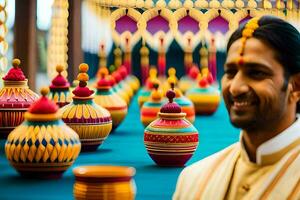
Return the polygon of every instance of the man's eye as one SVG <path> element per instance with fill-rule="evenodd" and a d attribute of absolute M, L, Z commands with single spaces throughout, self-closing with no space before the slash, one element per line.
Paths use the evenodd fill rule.
<path fill-rule="evenodd" d="M 251 70 L 248 72 L 249 76 L 250 76 L 254 78 L 255 78 L 259 79 L 264 78 L 268 76 L 269 76 L 269 74 L 263 71 L 257 70 Z"/>
<path fill-rule="evenodd" d="M 225 69 L 225 71 L 224 72 L 227 77 L 234 77 L 237 72 L 237 70 L 233 69 Z"/>

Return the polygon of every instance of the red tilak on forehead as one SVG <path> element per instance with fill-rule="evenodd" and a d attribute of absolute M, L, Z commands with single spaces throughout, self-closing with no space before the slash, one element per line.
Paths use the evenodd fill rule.
<path fill-rule="evenodd" d="M 239 65 L 243 65 L 244 63 L 244 59 L 242 55 L 238 58 L 237 63 Z"/>

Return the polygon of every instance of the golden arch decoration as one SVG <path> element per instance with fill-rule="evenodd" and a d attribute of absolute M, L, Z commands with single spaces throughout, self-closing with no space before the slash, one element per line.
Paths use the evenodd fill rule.
<path fill-rule="evenodd" d="M 193 31 L 188 31 L 184 33 L 181 33 L 177 28 L 172 30 L 176 41 L 182 48 L 187 47 L 191 49 L 189 50 L 194 50 L 194 49 L 200 42 L 203 37 L 204 37 L 203 24 L 205 24 L 205 15 L 200 11 L 196 9 L 192 8 L 188 9 L 184 8 L 181 8 L 174 12 L 174 19 L 177 23 L 177 27 L 178 26 L 178 22 L 182 19 L 187 16 L 189 16 L 198 22 L 199 31 L 195 33 L 191 32 Z M 190 45 L 189 47 L 188 40 L 190 40 Z"/>
<path fill-rule="evenodd" d="M 238 21 L 236 20 L 234 20 L 234 15 L 230 10 L 226 9 L 211 9 L 205 13 L 205 19 L 206 19 L 204 27 L 205 27 L 205 38 L 209 44 L 212 38 L 215 38 L 217 48 L 219 49 L 223 49 L 225 48 L 227 39 L 228 39 L 233 31 L 238 28 Z M 219 32 L 213 33 L 212 34 L 208 27 L 209 22 L 218 17 L 219 16 L 225 19 L 228 23 L 228 30 L 225 34 L 225 35 Z"/>
<path fill-rule="evenodd" d="M 142 35 L 143 38 L 152 49 L 158 50 L 160 47 L 160 38 L 164 38 L 164 44 L 163 49 L 167 50 L 174 38 L 172 29 L 173 30 L 177 29 L 177 23 L 174 19 L 174 16 L 172 11 L 168 9 L 164 8 L 153 8 L 146 11 L 142 14 L 142 16 L 139 21 L 138 26 Z M 169 31 L 165 33 L 165 32 L 161 30 L 155 33 L 154 35 L 150 33 L 147 29 L 147 22 L 158 16 L 160 16 L 167 20 L 169 24 Z"/>
<path fill-rule="evenodd" d="M 126 40 L 128 39 L 130 40 L 128 45 L 129 45 L 131 49 L 140 39 L 141 38 L 141 34 L 139 29 L 138 26 L 138 22 L 141 17 L 141 13 L 136 10 L 132 8 L 119 8 L 112 13 L 111 18 L 111 23 L 112 37 L 117 46 L 121 46 L 122 49 L 128 48 L 128 46 L 126 46 Z M 137 25 L 137 28 L 136 32 L 132 33 L 128 30 L 121 33 L 119 33 L 116 29 L 116 23 L 118 20 L 126 15 L 135 21 Z"/>
<path fill-rule="evenodd" d="M 229 24 L 228 25 L 229 30 L 228 31 L 225 35 L 230 34 L 238 27 L 238 22 L 236 20 L 232 20 L 234 19 L 234 15 L 230 10 L 224 9 L 211 9 L 205 13 L 205 19 L 207 19 L 206 22 L 207 23 L 206 30 L 209 31 L 210 34 L 212 34 L 208 29 L 208 23 L 217 17 L 220 16 L 226 20 Z"/>
<path fill-rule="evenodd" d="M 256 17 L 260 17 L 262 15 L 261 12 L 260 12 L 255 9 L 241 9 L 237 11 L 234 14 L 235 17 L 234 18 L 237 22 L 239 24 L 241 20 L 242 20 L 248 16 L 252 17 L 250 18 Z"/>

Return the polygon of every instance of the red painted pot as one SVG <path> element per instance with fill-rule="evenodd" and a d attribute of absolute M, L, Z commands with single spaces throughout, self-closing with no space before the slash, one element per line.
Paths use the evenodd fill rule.
<path fill-rule="evenodd" d="M 174 91 L 170 90 L 167 93 L 167 97 L 169 98 L 169 102 L 163 106 L 158 114 L 159 118 L 154 121 L 149 125 L 146 128 L 144 132 L 144 143 L 147 150 L 149 154 L 152 159 L 157 165 L 164 166 L 184 166 L 185 164 L 191 157 L 195 151 L 198 145 L 198 131 L 189 121 L 185 119 L 186 114 L 181 112 L 181 109 L 178 104 L 173 102 L 175 95 Z"/>

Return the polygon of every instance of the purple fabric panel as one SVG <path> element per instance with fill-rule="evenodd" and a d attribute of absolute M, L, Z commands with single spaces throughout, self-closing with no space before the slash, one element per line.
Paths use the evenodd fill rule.
<path fill-rule="evenodd" d="M 229 24 L 223 17 L 219 16 L 210 21 L 208 25 L 208 29 L 209 29 L 211 33 L 217 33 L 215 32 L 219 31 L 224 34 L 226 34 L 228 32 L 229 28 Z"/>
<path fill-rule="evenodd" d="M 293 8 L 297 8 L 298 9 L 299 8 L 299 4 L 298 0 L 293 0 L 293 4 L 294 2 L 293 7 Z"/>
<path fill-rule="evenodd" d="M 248 15 L 240 21 L 239 24 L 240 25 L 244 23 L 245 23 L 252 18 L 250 15 Z"/>
<path fill-rule="evenodd" d="M 126 31 L 128 31 L 132 33 L 133 35 L 137 30 L 137 22 L 127 15 L 125 15 L 123 16 L 116 21 L 116 25 L 115 30 L 120 34 L 121 34 Z"/>
<path fill-rule="evenodd" d="M 178 30 L 183 34 L 188 31 L 190 31 L 194 33 L 195 35 L 199 30 L 199 22 L 195 20 L 195 19 L 188 15 L 184 17 L 178 21 Z"/>
<path fill-rule="evenodd" d="M 147 31 L 148 31 L 153 35 L 159 31 L 161 30 L 165 32 L 166 34 L 169 30 L 169 23 L 166 19 L 159 15 L 158 15 L 147 22 Z"/>

